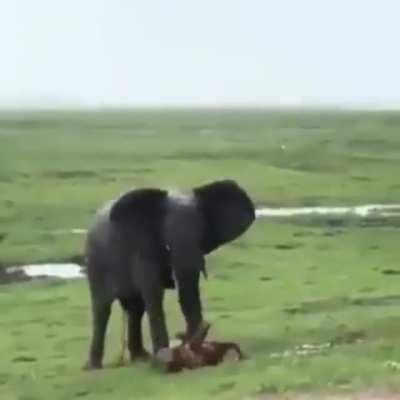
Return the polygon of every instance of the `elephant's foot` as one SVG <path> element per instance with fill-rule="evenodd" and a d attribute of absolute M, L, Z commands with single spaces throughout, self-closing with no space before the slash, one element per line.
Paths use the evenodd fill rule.
<path fill-rule="evenodd" d="M 91 371 L 98 370 L 102 369 L 103 367 L 101 362 L 97 362 L 91 361 L 90 360 L 83 366 L 83 370 L 87 371 Z"/>
<path fill-rule="evenodd" d="M 124 356 L 120 356 L 112 365 L 112 367 L 116 368 L 123 367 L 127 365 L 127 362 Z"/>
<path fill-rule="evenodd" d="M 130 356 L 130 360 L 127 359 L 124 354 L 121 354 L 115 363 L 111 365 L 116 368 L 121 367 L 127 366 L 131 363 L 139 362 L 143 362 L 149 360 L 150 356 L 150 355 L 147 351 L 143 349 L 144 350 L 132 352 Z"/>
<path fill-rule="evenodd" d="M 178 332 L 175 336 L 177 339 L 184 343 L 189 342 L 201 342 L 205 339 L 207 335 L 211 325 L 207 321 L 203 320 L 202 320 L 192 334 L 188 333 L 189 329 L 188 328 L 186 332 Z"/>
<path fill-rule="evenodd" d="M 131 362 L 144 362 L 149 360 L 151 356 L 150 355 L 144 348 L 143 350 L 137 351 L 131 353 Z"/>
<path fill-rule="evenodd" d="M 183 369 L 183 365 L 178 365 L 175 361 L 175 356 L 173 348 L 163 348 L 156 352 L 152 359 L 152 365 L 157 369 L 165 373 L 168 372 L 178 372 Z"/>

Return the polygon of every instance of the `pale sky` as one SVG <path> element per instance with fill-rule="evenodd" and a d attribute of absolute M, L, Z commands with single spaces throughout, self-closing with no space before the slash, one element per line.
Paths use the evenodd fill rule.
<path fill-rule="evenodd" d="M 176 105 L 249 105 L 300 106 L 318 104 L 353 105 L 400 108 L 400 0 L 0 0 L 0 106 L 76 106 L 80 107 Z"/>

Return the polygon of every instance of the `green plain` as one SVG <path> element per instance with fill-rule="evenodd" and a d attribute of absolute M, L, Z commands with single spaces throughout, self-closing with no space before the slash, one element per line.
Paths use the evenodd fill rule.
<path fill-rule="evenodd" d="M 115 306 L 106 347 L 106 369 L 91 374 L 80 370 L 85 361 L 90 331 L 89 295 L 85 281 L 20 283 L 0 286 L 0 400 L 89 399 L 248 399 L 294 392 L 327 393 L 355 392 L 368 389 L 400 391 L 400 372 L 384 366 L 386 361 L 400 361 L 400 272 L 398 252 L 399 220 L 369 221 L 330 219 L 298 219 L 282 221 L 260 218 L 246 235 L 208 257 L 209 280 L 201 283 L 206 318 L 212 323 L 212 336 L 221 340 L 237 340 L 249 356 L 247 361 L 173 375 L 163 375 L 148 364 L 136 364 L 123 368 L 110 368 L 120 349 L 120 310 Z M 74 112 L 0 113 L 0 264 L 4 266 L 32 262 L 69 260 L 82 254 L 83 236 L 59 231 L 87 227 L 97 207 L 129 188 L 154 185 L 183 190 L 217 179 L 234 178 L 245 187 L 259 206 L 348 205 L 371 203 L 400 203 L 400 112 L 283 111 L 261 110 L 157 110 Z M 169 292 L 166 301 L 167 318 L 171 336 L 183 327 L 175 292 Z M 314 355 L 294 355 L 272 358 L 271 353 L 283 352 L 305 344 L 319 345 L 328 342 L 334 345 Z"/>

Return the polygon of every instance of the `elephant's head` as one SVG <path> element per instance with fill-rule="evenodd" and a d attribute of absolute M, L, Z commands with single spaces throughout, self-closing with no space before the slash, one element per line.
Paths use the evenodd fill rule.
<path fill-rule="evenodd" d="M 205 220 L 205 229 L 203 241 L 203 252 L 209 253 L 220 246 L 237 238 L 245 232 L 251 225 L 255 219 L 255 209 L 253 203 L 243 188 L 242 188 L 235 182 L 231 180 L 223 180 L 214 182 L 194 189 L 194 196 L 199 210 L 203 213 Z"/>

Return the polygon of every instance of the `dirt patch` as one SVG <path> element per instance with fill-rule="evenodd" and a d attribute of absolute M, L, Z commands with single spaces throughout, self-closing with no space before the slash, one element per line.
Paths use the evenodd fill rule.
<path fill-rule="evenodd" d="M 360 342 L 366 339 L 366 333 L 363 331 L 348 331 L 343 333 L 336 336 L 331 342 L 334 345 L 352 344 Z"/>
<path fill-rule="evenodd" d="M 296 347 L 292 349 L 286 350 L 282 352 L 271 353 L 269 358 L 279 358 L 296 357 L 300 357 L 316 355 L 320 354 L 329 349 L 333 347 L 334 343 L 332 342 L 325 342 L 327 343 L 315 344 L 303 344 Z"/>
<path fill-rule="evenodd" d="M 313 344 L 304 344 L 298 345 L 291 349 L 287 349 L 279 352 L 270 353 L 269 357 L 274 359 L 279 358 L 302 357 L 308 357 L 323 354 L 325 354 L 333 348 L 337 346 L 341 346 L 345 345 L 356 344 L 363 342 L 367 337 L 364 331 L 359 331 L 343 330 L 341 334 L 336 335 L 332 340 L 323 343 Z"/>

